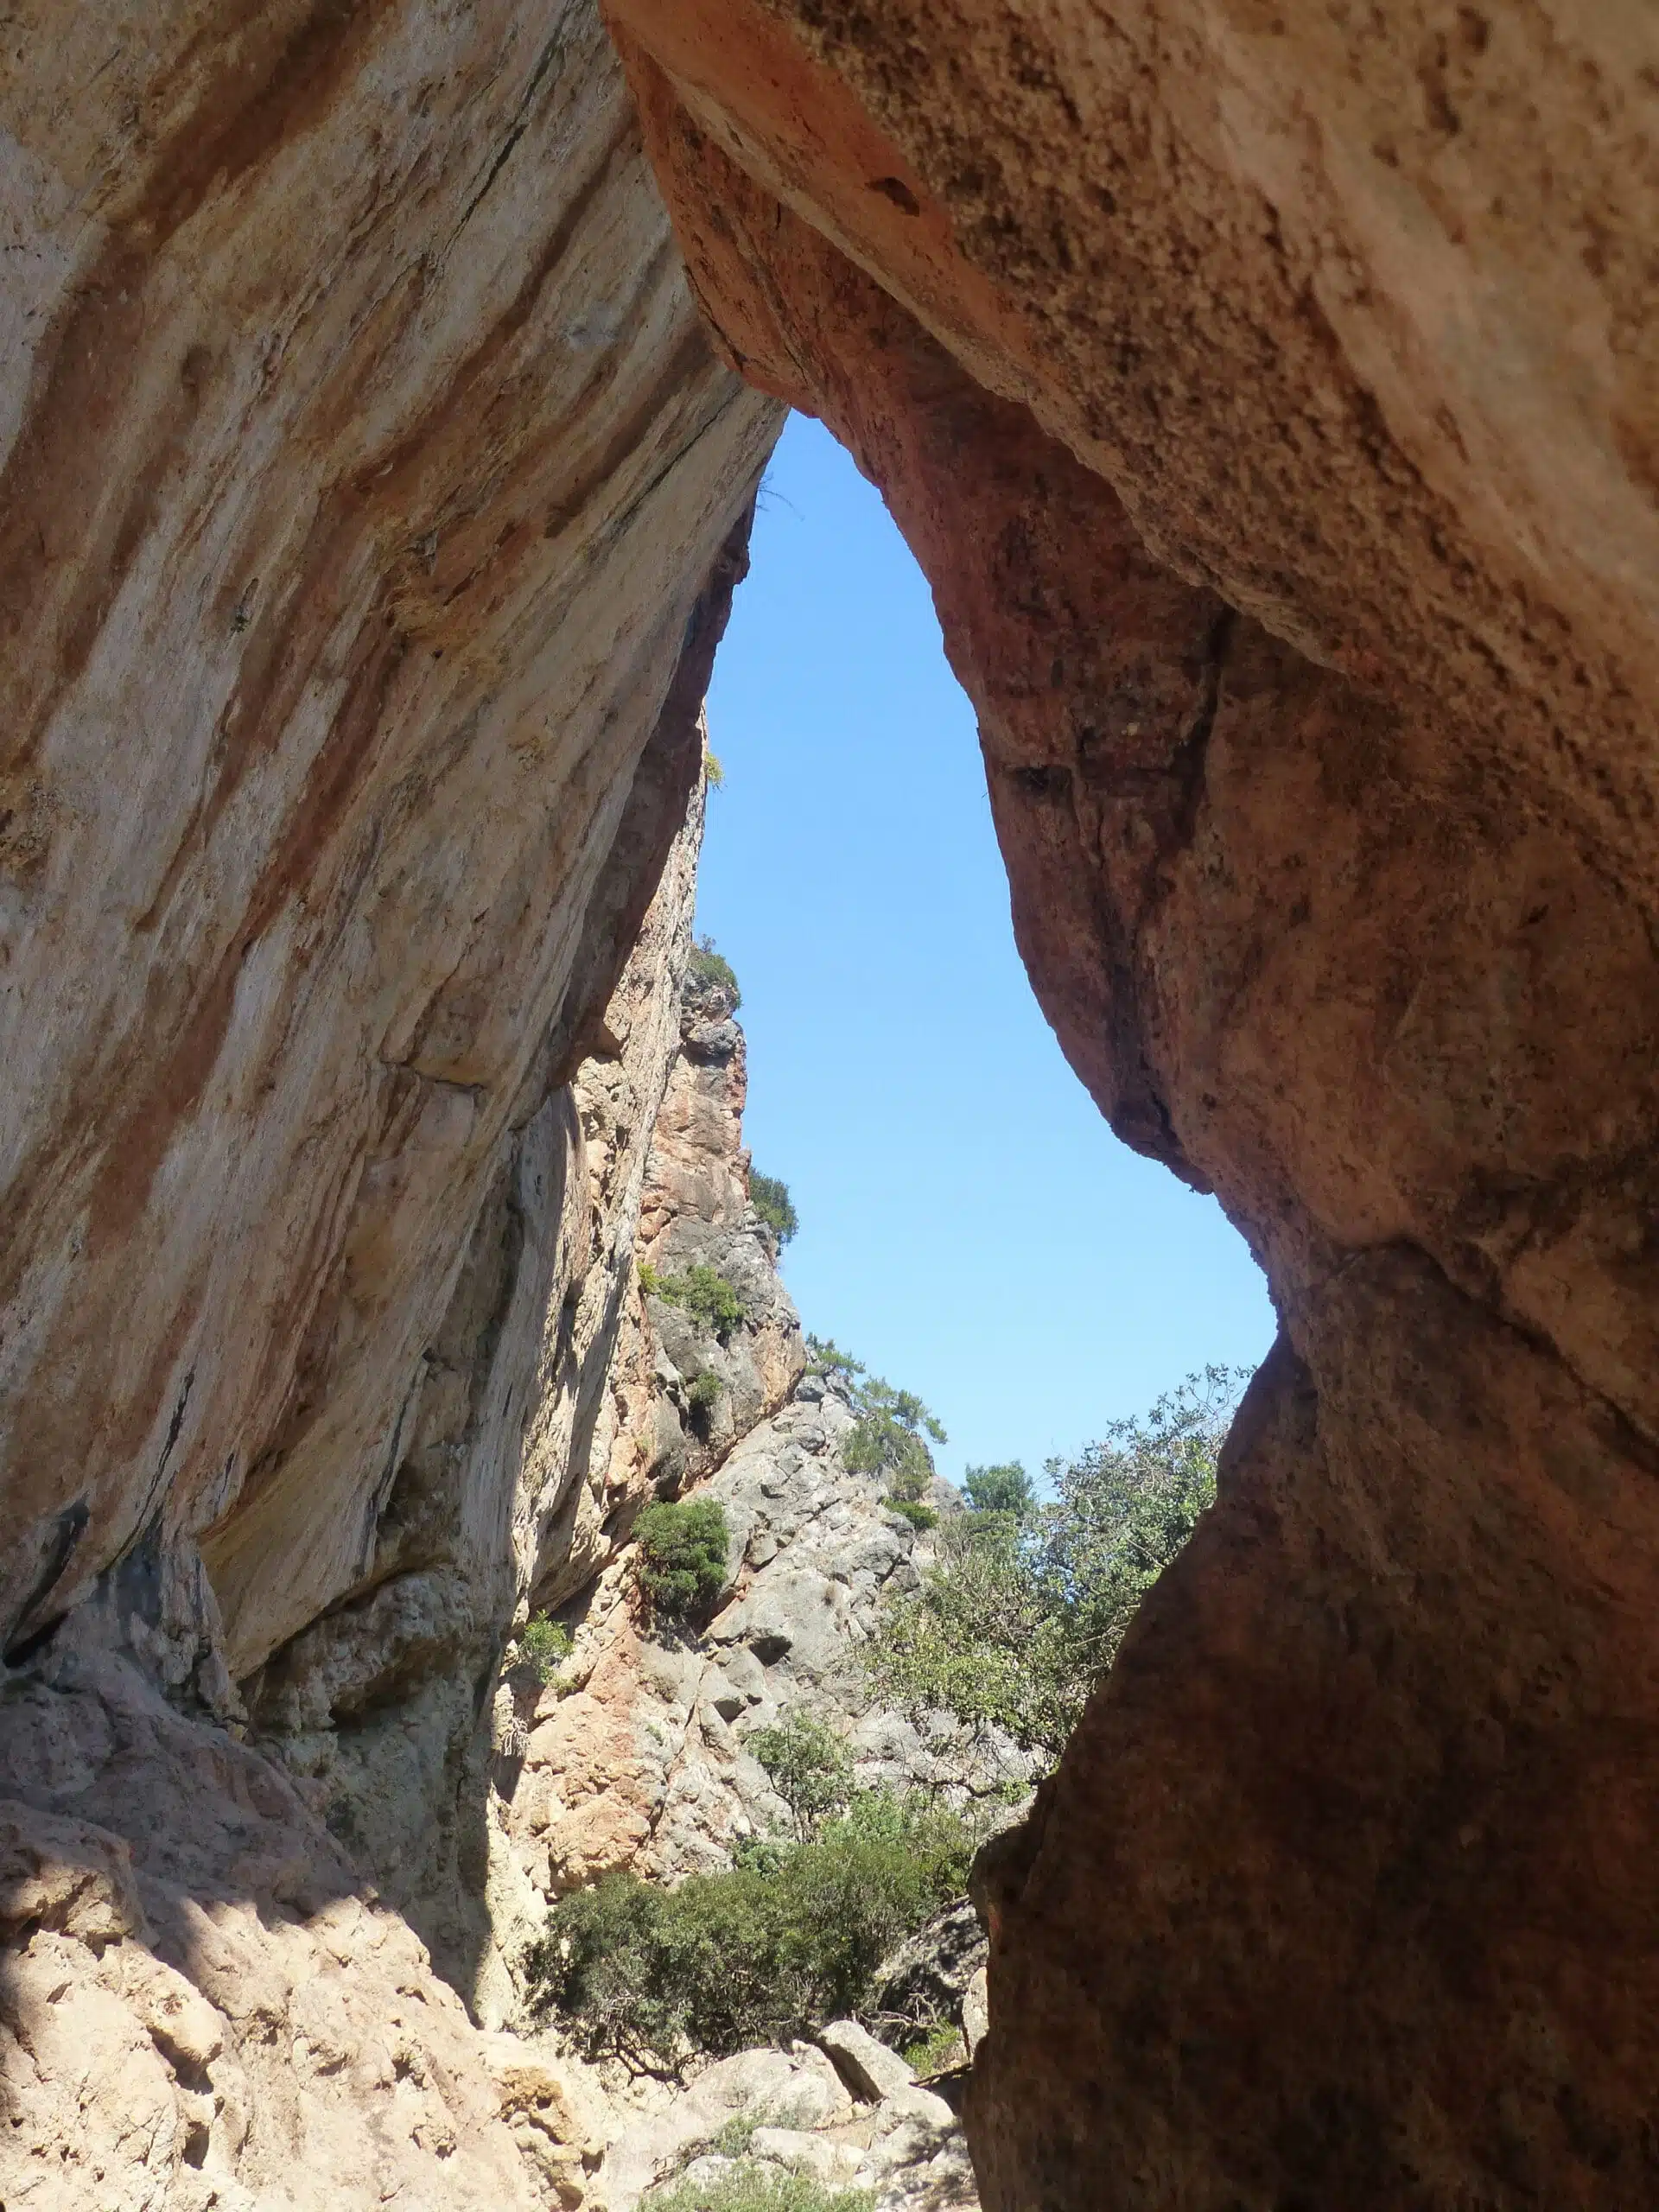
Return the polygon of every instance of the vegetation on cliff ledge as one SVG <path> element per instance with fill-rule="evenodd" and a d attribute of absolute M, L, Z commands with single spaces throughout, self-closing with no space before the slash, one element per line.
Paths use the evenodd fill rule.
<path fill-rule="evenodd" d="M 721 1594 L 727 1581 L 729 1538 L 726 1515 L 718 1500 L 697 1499 L 653 1503 L 642 1511 L 634 1528 L 639 1547 L 639 1580 L 656 1612 L 680 1621 L 706 1613 Z"/>

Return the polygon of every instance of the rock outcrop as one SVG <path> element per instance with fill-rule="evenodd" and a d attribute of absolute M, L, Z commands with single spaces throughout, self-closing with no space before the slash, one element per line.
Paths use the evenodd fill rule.
<path fill-rule="evenodd" d="M 980 2212 L 973 2175 L 959 2124 L 946 2102 L 918 2082 L 911 2069 L 853 2021 L 829 2024 L 820 2044 L 745 2052 L 711 2066 L 683 2094 L 659 2098 L 619 2133 L 603 2169 L 609 2212 L 633 2212 L 645 2191 L 671 2177 L 715 2185 L 739 2168 L 756 2169 L 775 2184 L 791 2174 L 807 2177 L 829 2190 L 864 2190 L 873 2212 Z"/>
<path fill-rule="evenodd" d="M 1624 2204 L 1656 2190 L 1649 2082 L 1659 2052 L 1659 1874 L 1642 1845 L 1659 1764 L 1650 1624 L 1659 1588 L 1654 1204 L 1659 1033 L 1653 655 L 1659 548 L 1649 128 L 1658 64 L 1649 29 L 1554 9 L 1290 12 L 1194 0 L 1071 10 L 1022 0 L 833 10 L 801 0 L 610 0 L 697 293 L 734 366 L 830 423 L 879 484 L 932 582 L 950 653 L 975 702 L 1026 962 L 1067 1052 L 1122 1135 L 1222 1199 L 1268 1268 L 1285 1332 L 1240 1413 L 1215 1514 L 1149 1608 L 1001 1876 L 991 1974 L 991 2024 L 969 2112 L 993 2207 Z"/>

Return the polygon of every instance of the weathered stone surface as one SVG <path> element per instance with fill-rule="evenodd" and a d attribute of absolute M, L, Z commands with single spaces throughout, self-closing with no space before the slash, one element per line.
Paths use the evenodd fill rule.
<path fill-rule="evenodd" d="M 12 1689 L 0 1741 L 0 1914 L 8 1948 L 0 1971 L 0 2085 L 9 2122 L 0 2132 L 0 2201 L 40 2212 L 365 2212 L 394 2200 L 429 2212 L 471 2204 L 525 2212 L 568 2204 L 600 2152 L 578 2094 L 528 2053 L 520 2059 L 480 2037 L 402 1919 L 378 1902 L 279 1770 L 218 1729 L 177 1715 L 123 1659 L 64 1659 L 50 1677 Z M 512 2124 L 522 2120 L 542 2156 L 522 2155 Z"/>
<path fill-rule="evenodd" d="M 600 1580 L 578 1642 L 575 1689 L 556 1688 L 543 1697 L 511 1809 L 514 1853 L 553 1895 L 620 1864 L 661 1880 L 725 1866 L 737 1840 L 787 1822 L 788 1813 L 744 1741 L 790 1709 L 818 1713 L 844 1735 L 858 1787 L 935 1787 L 962 1801 L 1029 1781 L 1031 1762 L 1007 1743 L 969 1738 L 942 1718 L 928 1731 L 872 1702 L 857 1654 L 887 1594 L 914 1586 L 929 1542 L 884 1504 L 881 1479 L 848 1470 L 841 1452 L 855 1419 L 842 1395 L 809 1376 L 792 1402 L 748 1433 L 696 1494 L 721 1503 L 730 1531 L 732 1594 L 699 1635 L 644 1629 L 632 1588 L 632 1560 L 626 1555 Z"/>
<path fill-rule="evenodd" d="M 630 945 L 697 770 L 696 702 L 741 545 L 732 539 L 778 416 L 714 360 L 698 331 L 615 62 L 587 4 L 267 8 L 171 0 L 154 8 L 29 9 L 9 25 L 0 120 L 8 272 L 0 382 L 5 734 L 0 782 L 4 1054 L 4 1637 L 40 1634 L 140 1540 L 157 1555 L 144 1609 L 174 1675 L 222 1710 L 238 1676 L 357 1586 L 471 1230 L 550 1089 L 570 1077 Z"/>
<path fill-rule="evenodd" d="M 1022 950 L 1065 1047 L 1122 1135 L 1222 1198 L 1268 1269 L 1286 1333 L 1240 1417 L 1217 1515 L 1157 1596 L 1007 1869 L 969 2113 L 989 2202 L 998 2207 L 1623 2204 L 1654 2194 L 1649 2094 L 1659 2009 L 1659 1872 L 1609 1839 L 1643 1832 L 1659 1767 L 1649 1623 L 1659 1589 L 1653 1239 L 1656 1109 L 1654 374 L 1651 28 L 1561 10 L 1289 13 L 1196 0 L 1081 10 L 1033 0 L 837 11 L 789 0 L 613 0 L 702 302 L 745 373 L 828 420 L 878 483 L 931 579 L 951 659 L 976 702 Z"/>
<path fill-rule="evenodd" d="M 653 1469 L 626 1449 L 646 1326 L 634 1286 L 634 1245 L 655 1119 L 680 1046 L 677 1009 L 690 938 L 702 819 L 700 793 L 671 855 L 591 1056 L 520 1132 L 478 1224 L 440 1332 L 429 1347 L 360 1592 L 286 1643 L 243 1688 L 254 1730 L 306 1783 L 315 1806 L 431 1948 L 441 1969 L 484 2015 L 499 2022 L 517 2010 L 510 1959 L 533 1929 L 540 1902 L 505 1847 L 506 1738 L 538 1684 L 495 1680 L 510 1623 L 537 1595 L 589 1580 L 611 1553 L 619 1517 L 648 1491 Z"/>

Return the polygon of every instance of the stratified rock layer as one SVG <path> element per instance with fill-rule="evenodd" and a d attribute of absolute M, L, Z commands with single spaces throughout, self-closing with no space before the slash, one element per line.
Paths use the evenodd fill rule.
<path fill-rule="evenodd" d="M 1560 10 L 1294 13 L 1197 0 L 1081 10 L 1030 0 L 830 10 L 803 0 L 612 0 L 658 167 L 704 308 L 745 374 L 829 421 L 876 480 L 930 575 L 955 668 L 976 701 L 1022 950 L 1065 1047 L 1122 1135 L 1223 1199 L 1269 1271 L 1285 1334 L 1248 1398 L 1223 1467 L 1222 1503 L 1147 1611 L 1020 1844 L 999 1853 L 991 2019 L 969 2108 L 988 2203 L 1014 2209 L 1630 2205 L 1659 2194 L 1650 2086 L 1659 2046 L 1659 1872 L 1648 1848 L 1659 1784 L 1659 1398 L 1655 1395 L 1659 1027 L 1654 861 L 1655 404 L 1651 25 Z"/>

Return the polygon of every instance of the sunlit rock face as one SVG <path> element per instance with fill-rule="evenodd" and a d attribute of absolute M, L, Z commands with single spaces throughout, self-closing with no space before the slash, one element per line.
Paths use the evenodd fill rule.
<path fill-rule="evenodd" d="M 614 20 L 697 292 L 734 366 L 830 423 L 879 484 L 932 582 L 952 660 L 975 701 L 1027 964 L 1066 1049 L 1120 1134 L 1223 1200 L 1269 1273 L 1284 1332 L 1239 1416 L 1215 1514 L 1156 1596 L 1023 1838 L 998 1854 L 989 2037 L 976 2066 L 969 2124 L 988 2203 L 1000 2208 L 1626 2205 L 1659 2195 L 1651 2087 L 1659 2047 L 1659 1878 L 1650 1845 L 1659 1783 L 1656 1074 L 1654 602 L 1659 582 L 1649 169 L 1639 156 L 1657 61 L 1649 26 L 1557 8 L 1320 16 L 1210 3 L 825 8 L 785 0 L 612 0 Z"/>
<path fill-rule="evenodd" d="M 591 5 L 94 3 L 14 10 L 0 35 L 0 1498 L 4 1960 L 0 1960 L 1 2198 L 49 2205 L 573 2205 L 583 2188 L 583 2126 L 524 2053 L 497 2053 L 465 2017 L 505 2011 L 520 1899 L 489 1824 L 490 1702 L 503 1640 L 537 1579 L 597 1571 L 634 1477 L 613 1393 L 645 1160 L 677 1038 L 701 814 L 699 705 L 779 410 L 718 361 L 699 325 L 619 67 Z"/>
<path fill-rule="evenodd" d="M 741 548 L 733 540 L 778 416 L 714 359 L 698 327 L 616 64 L 588 6 L 211 7 L 32 9 L 7 25 L 3 104 L 7 327 L 0 367 L 5 980 L 5 1631 L 12 1649 L 47 1628 L 138 1539 L 162 1560 L 157 1630 L 210 1700 L 225 1694 L 213 1601 L 236 1676 L 356 1584 L 473 1223 L 515 1136 L 575 1067 L 622 964 L 697 772 L 695 708 Z"/>

